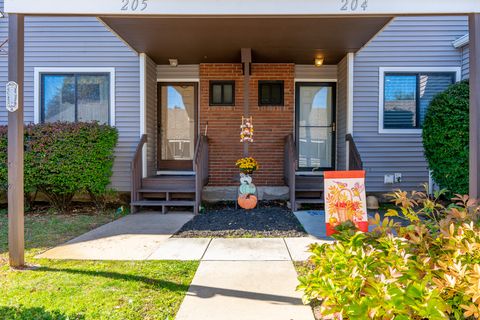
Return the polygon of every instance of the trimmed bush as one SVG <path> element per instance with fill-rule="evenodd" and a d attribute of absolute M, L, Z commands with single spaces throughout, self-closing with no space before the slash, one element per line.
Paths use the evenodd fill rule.
<path fill-rule="evenodd" d="M 94 196 L 100 197 L 106 193 L 111 177 L 114 158 L 114 150 L 118 137 L 117 129 L 96 123 L 58 123 L 30 125 L 25 128 L 25 193 L 29 194 L 36 191 L 44 193 L 55 208 L 61 211 L 67 210 L 75 194 L 79 192 L 87 192 Z M 0 163 L 5 164 L 0 167 L 0 185 L 6 189 L 8 179 L 7 170 L 7 127 L 0 127 Z"/>
<path fill-rule="evenodd" d="M 468 194 L 469 151 L 469 85 L 467 81 L 464 81 L 451 86 L 444 92 L 436 96 L 432 101 L 428 109 L 423 127 L 423 141 L 425 152 L 429 167 L 432 171 L 432 175 L 435 182 L 443 188 L 450 190 L 454 194 Z"/>

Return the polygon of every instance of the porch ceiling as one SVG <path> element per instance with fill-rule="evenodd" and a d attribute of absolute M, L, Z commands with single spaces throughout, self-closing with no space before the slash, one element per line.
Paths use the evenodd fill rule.
<path fill-rule="evenodd" d="M 124 17 L 113 16 L 100 18 L 138 52 L 146 53 L 158 64 L 168 64 L 168 58 L 177 58 L 180 64 L 184 64 L 240 62 L 240 48 L 252 48 L 253 62 L 313 64 L 315 58 L 320 56 L 325 58 L 325 64 L 336 64 L 349 52 L 356 52 L 390 21 L 391 16 L 346 17 L 200 17 Z"/>

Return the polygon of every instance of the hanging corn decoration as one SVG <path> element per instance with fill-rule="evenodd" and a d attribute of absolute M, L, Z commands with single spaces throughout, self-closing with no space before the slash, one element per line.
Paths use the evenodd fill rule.
<path fill-rule="evenodd" d="M 254 128 L 253 127 L 253 118 L 251 117 L 247 117 L 247 118 L 242 116 L 242 121 L 240 139 L 241 137 L 240 142 L 244 143 L 247 142 L 253 143 Z"/>

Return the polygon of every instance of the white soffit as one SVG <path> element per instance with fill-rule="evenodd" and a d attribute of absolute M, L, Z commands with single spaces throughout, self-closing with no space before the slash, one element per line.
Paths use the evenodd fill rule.
<path fill-rule="evenodd" d="M 5 0 L 5 12 L 9 13 L 68 15 L 90 15 L 94 16 L 111 15 L 228 15 L 398 15 L 421 14 L 462 14 L 480 12 L 480 0 L 474 0 L 385 0 L 251 0 L 104 0 L 100 1 L 96 0 L 68 1 L 64 0 Z"/>

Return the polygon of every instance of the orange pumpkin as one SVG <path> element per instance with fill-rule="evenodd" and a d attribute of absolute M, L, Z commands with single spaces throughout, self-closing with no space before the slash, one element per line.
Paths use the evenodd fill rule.
<path fill-rule="evenodd" d="M 240 195 L 238 198 L 238 204 L 239 204 L 241 208 L 248 210 L 253 209 L 257 206 L 258 198 L 254 195 Z"/>

